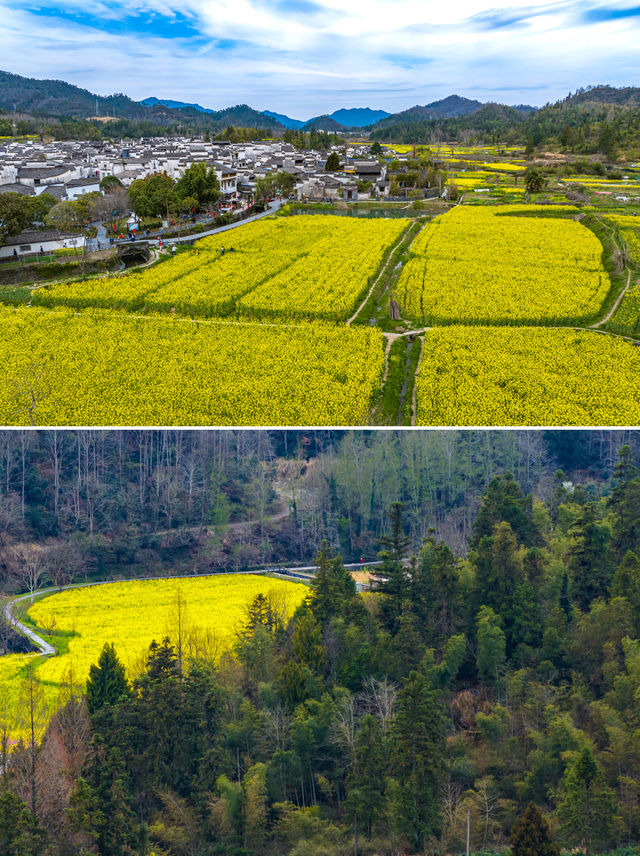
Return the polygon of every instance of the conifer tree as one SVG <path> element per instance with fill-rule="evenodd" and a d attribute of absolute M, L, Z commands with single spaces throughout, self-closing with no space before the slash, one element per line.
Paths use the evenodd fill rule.
<path fill-rule="evenodd" d="M 393 816 L 398 831 L 407 841 L 413 852 L 422 853 L 430 837 L 438 834 L 441 826 L 441 791 L 444 774 L 445 743 L 444 738 L 444 724 L 439 693 L 434 691 L 428 678 L 421 670 L 415 670 L 410 673 L 398 695 L 397 713 L 393 725 L 391 770 L 393 778 Z"/>
<path fill-rule="evenodd" d="M 583 612 L 588 609 L 594 599 L 607 597 L 612 575 L 612 557 L 610 549 L 611 532 L 605 524 L 598 522 L 596 515 L 596 509 L 594 503 L 587 503 L 583 508 L 582 513 L 568 530 L 572 540 L 567 553 L 566 564 L 571 577 L 571 593 L 573 601 Z"/>
<path fill-rule="evenodd" d="M 535 804 L 531 801 L 524 812 L 517 820 L 510 833 L 511 856 L 559 856 L 560 848 L 553 842 L 547 821 L 543 818 Z"/>
<path fill-rule="evenodd" d="M 113 705 L 128 694 L 130 689 L 127 680 L 123 664 L 119 660 L 113 644 L 105 644 L 99 657 L 97 664 L 91 664 L 86 689 L 87 706 L 91 716 L 106 705 Z"/>
<path fill-rule="evenodd" d="M 585 747 L 566 769 L 558 795 L 557 814 L 563 825 L 563 833 L 568 843 L 578 843 L 583 844 L 586 856 L 590 856 L 593 847 L 603 846 L 609 843 L 613 820 L 615 800 L 613 792 L 605 783 L 603 773 L 589 747 Z"/>
<path fill-rule="evenodd" d="M 397 628 L 397 622 L 402 610 L 404 601 L 409 597 L 409 579 L 405 565 L 405 561 L 409 547 L 409 538 L 404 534 L 403 517 L 404 503 L 394 502 L 388 512 L 390 528 L 389 534 L 382 536 L 379 541 L 381 549 L 378 555 L 382 563 L 371 570 L 376 591 L 388 596 L 382 601 L 381 611 L 384 623 L 391 632 L 395 632 Z"/>

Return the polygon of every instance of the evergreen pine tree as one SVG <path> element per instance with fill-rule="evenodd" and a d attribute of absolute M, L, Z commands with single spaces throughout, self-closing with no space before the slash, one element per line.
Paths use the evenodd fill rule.
<path fill-rule="evenodd" d="M 511 856 L 559 856 L 560 848 L 553 842 L 547 821 L 543 818 L 535 804 L 531 802 L 520 817 L 516 821 L 510 833 Z"/>
<path fill-rule="evenodd" d="M 385 776 L 385 754 L 384 737 L 379 719 L 371 715 L 366 715 L 361 718 L 355 739 L 353 767 L 347 778 L 347 807 L 350 814 L 354 819 L 356 828 L 362 828 L 370 840 L 375 825 L 380 816 L 384 800 Z"/>
<path fill-rule="evenodd" d="M 310 601 L 310 607 L 317 621 L 323 626 L 333 617 L 342 615 L 351 607 L 356 596 L 356 585 L 354 579 L 344 566 L 341 556 L 332 557 L 329 548 L 328 542 L 324 540 L 316 557 L 317 570 L 311 582 L 313 596 Z"/>
<path fill-rule="evenodd" d="M 567 553 L 566 565 L 571 577 L 571 592 L 574 603 L 583 611 L 587 611 L 594 599 L 607 597 L 612 575 L 612 557 L 610 547 L 610 531 L 607 526 L 597 521 L 595 505 L 587 502 L 583 508 L 581 515 L 572 525 L 569 530 L 572 541 Z"/>
<path fill-rule="evenodd" d="M 415 853 L 423 853 L 430 837 L 438 834 L 441 826 L 441 790 L 443 782 L 445 750 L 444 723 L 439 694 L 432 687 L 428 678 L 423 672 L 417 670 L 411 672 L 399 692 L 396 717 L 393 724 L 391 772 L 393 779 L 393 814 L 396 828 Z"/>
<path fill-rule="evenodd" d="M 605 846 L 610 842 L 615 803 L 614 794 L 604 781 L 604 776 L 590 748 L 585 747 L 566 769 L 559 792 L 557 810 L 567 844 L 583 844 L 586 856 L 590 856 L 593 847 Z"/>
<path fill-rule="evenodd" d="M 390 530 L 389 534 L 382 536 L 379 542 L 381 549 L 378 555 L 381 560 L 382 564 L 371 569 L 376 591 L 387 596 L 381 602 L 381 616 L 386 627 L 393 633 L 397 631 L 397 623 L 405 601 L 409 595 L 409 579 L 404 561 L 407 555 L 409 546 L 409 538 L 405 535 L 403 525 L 403 503 L 396 502 L 389 508 L 388 516 L 390 523 Z"/>
<path fill-rule="evenodd" d="M 99 657 L 97 664 L 91 664 L 86 689 L 87 706 L 90 714 L 93 715 L 105 705 L 113 705 L 128 694 L 130 689 L 127 680 L 123 664 L 119 660 L 113 644 L 105 644 Z"/>
<path fill-rule="evenodd" d="M 0 794 L 0 855 L 5 856 L 38 856 L 43 851 L 45 844 L 45 832 L 40 828 L 36 819 L 27 808 L 26 804 L 10 791 L 6 790 Z"/>

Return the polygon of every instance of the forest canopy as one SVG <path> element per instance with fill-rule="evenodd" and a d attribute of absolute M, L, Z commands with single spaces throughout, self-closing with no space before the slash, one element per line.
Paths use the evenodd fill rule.
<path fill-rule="evenodd" d="M 423 510 L 425 533 L 416 545 L 411 515 L 421 513 L 399 495 L 385 508 L 370 589 L 360 594 L 339 553 L 325 537 L 317 542 L 317 570 L 306 599 L 287 623 L 276 621 L 267 601 L 259 596 L 249 606 L 232 649 L 218 660 L 180 654 L 174 632 L 153 643 L 139 672 L 131 676 L 107 643 L 85 688 L 70 683 L 48 727 L 16 746 L 2 742 L 3 795 L 0 799 L 0 839 L 11 854 L 232 854 L 463 853 L 469 816 L 472 850 L 556 855 L 561 848 L 590 854 L 635 847 L 640 839 L 640 750 L 637 714 L 640 670 L 640 476 L 635 451 L 616 434 L 585 432 L 592 445 L 563 451 L 564 437 L 547 437 L 537 450 L 539 474 L 518 446 L 517 471 L 488 474 L 473 511 L 463 551 L 450 547 L 432 525 L 436 520 Z M 338 452 L 358 436 L 301 433 L 271 436 L 268 451 L 255 449 L 250 432 L 234 435 L 234 465 L 278 453 L 309 462 Z M 25 722 L 40 717 L 36 671 L 23 708 Z M 586 467 L 544 478 L 555 453 Z M 336 487 L 356 476 L 353 447 L 344 461 L 352 478 L 334 470 Z M 496 454 L 506 433 L 486 432 L 481 441 Z M 471 433 L 451 433 L 452 453 L 460 456 Z M 161 435 L 138 433 L 140 461 L 146 441 L 163 450 Z M 124 444 L 103 472 L 130 459 Z M 386 449 L 409 448 L 399 436 Z M 50 484 L 45 468 L 39 467 L 43 488 Z M 460 477 L 450 459 L 451 485 Z M 403 487 L 420 484 L 415 474 Z M 435 465 L 437 445 L 427 458 Z"/>

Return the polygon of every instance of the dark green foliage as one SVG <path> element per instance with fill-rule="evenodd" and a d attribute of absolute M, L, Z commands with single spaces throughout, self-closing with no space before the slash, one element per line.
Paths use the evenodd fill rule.
<path fill-rule="evenodd" d="M 372 576 L 375 582 L 375 590 L 386 596 L 382 604 L 382 611 L 386 625 L 391 630 L 396 629 L 399 617 L 405 600 L 409 595 L 409 579 L 404 563 L 409 548 L 409 539 L 404 532 L 403 523 L 403 503 L 394 502 L 388 512 L 389 526 L 389 533 L 384 535 L 380 539 L 381 550 L 378 555 L 382 564 L 371 569 Z"/>
<path fill-rule="evenodd" d="M 619 461 L 614 470 L 614 485 L 609 501 L 609 506 L 616 514 L 613 527 L 613 546 L 620 558 L 629 551 L 640 552 L 640 479 L 637 468 L 633 462 L 632 450 L 626 445 L 619 450 Z"/>
<path fill-rule="evenodd" d="M 332 557 L 330 551 L 328 542 L 324 540 L 315 559 L 317 570 L 311 584 L 314 595 L 311 601 L 311 609 L 318 622 L 322 625 L 334 617 L 341 616 L 353 611 L 356 606 L 356 586 L 352 576 L 345 568 L 340 556 Z"/>
<path fill-rule="evenodd" d="M 584 748 L 567 768 L 561 786 L 558 797 L 558 815 L 563 825 L 563 832 L 568 840 L 579 840 L 583 842 L 586 856 L 590 856 L 593 847 L 602 847 L 611 843 L 615 801 L 614 794 L 604 781 L 603 773 L 589 748 Z"/>
<path fill-rule="evenodd" d="M 38 856 L 43 852 L 45 845 L 45 834 L 39 826 L 37 821 L 29 811 L 25 803 L 8 790 L 0 792 L 0 855 L 5 856 Z"/>
<path fill-rule="evenodd" d="M 528 546 L 540 546 L 540 534 L 533 518 L 533 504 L 531 496 L 526 496 L 509 472 L 504 476 L 496 476 L 490 483 L 473 526 L 473 537 L 470 546 L 477 547 L 482 538 L 493 535 L 495 525 L 502 522 L 508 522 L 519 543 Z"/>
<path fill-rule="evenodd" d="M 429 838 L 438 834 L 441 827 L 440 795 L 444 774 L 444 721 L 439 694 L 432 688 L 427 677 L 419 671 L 411 671 L 398 696 L 398 709 L 393 725 L 391 771 L 393 779 L 392 795 L 393 821 L 399 834 L 415 852 L 423 852 Z"/>
<path fill-rule="evenodd" d="M 348 809 L 358 824 L 370 839 L 375 826 L 380 826 L 384 798 L 386 765 L 384 736 L 379 720 L 369 714 L 362 718 L 355 740 L 353 768 L 347 779 L 346 785 L 347 789 Z"/>
<path fill-rule="evenodd" d="M 634 618 L 634 630 L 636 636 L 640 636 L 640 560 L 635 553 L 628 551 L 619 566 L 613 578 L 610 594 L 612 598 L 626 598 L 631 607 Z"/>
<path fill-rule="evenodd" d="M 124 666 L 119 660 L 113 643 L 104 646 L 97 663 L 90 667 L 86 690 L 88 712 L 93 715 L 105 705 L 113 705 L 129 693 L 129 686 L 126 678 Z"/>
<path fill-rule="evenodd" d="M 542 816 L 534 803 L 529 803 L 523 814 L 518 819 L 512 829 L 510 836 L 511 852 L 512 856 L 559 856 L 560 849 L 552 840 L 548 824 Z"/>
<path fill-rule="evenodd" d="M 132 182 L 128 190 L 129 200 L 133 210 L 140 217 L 168 216 L 169 212 L 175 208 L 177 198 L 172 178 L 166 172 L 149 174 L 143 179 L 138 179 Z"/>
<path fill-rule="evenodd" d="M 546 182 L 544 174 L 540 169 L 533 167 L 528 167 L 524 175 L 525 186 L 528 193 L 538 193 L 543 189 Z"/>
<path fill-rule="evenodd" d="M 565 562 L 571 578 L 571 594 L 573 602 L 583 611 L 588 609 L 594 599 L 607 596 L 613 570 L 613 564 L 610 545 L 611 537 L 610 529 L 604 524 L 598 521 L 594 503 L 587 503 L 583 508 L 581 514 L 568 531 L 572 539 Z"/>
<path fill-rule="evenodd" d="M 339 170 L 340 166 L 340 162 L 338 154 L 336 152 L 332 152 L 328 156 L 325 167 L 326 171 L 335 171 Z"/>
<path fill-rule="evenodd" d="M 187 168 L 175 186 L 175 193 L 178 199 L 184 199 L 188 197 L 194 198 L 200 206 L 216 202 L 221 196 L 220 185 L 215 170 L 211 167 L 207 168 L 205 162 L 194 163 Z"/>
<path fill-rule="evenodd" d="M 449 637 L 457 625 L 461 603 L 456 559 L 448 546 L 443 542 L 437 542 L 432 536 L 424 541 L 416 562 L 411 567 L 411 600 L 414 611 L 421 626 L 432 631 L 432 642 L 440 641 Z"/>

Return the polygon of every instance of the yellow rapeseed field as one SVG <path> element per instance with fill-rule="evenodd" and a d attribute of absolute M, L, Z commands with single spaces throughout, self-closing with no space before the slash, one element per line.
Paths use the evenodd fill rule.
<path fill-rule="evenodd" d="M 632 280 L 630 285 L 612 319 L 607 326 L 612 331 L 637 337 L 640 335 L 640 282 Z"/>
<path fill-rule="evenodd" d="M 404 268 L 396 288 L 396 298 L 404 317 L 428 326 L 458 322 L 488 324 L 545 324 L 584 323 L 596 318 L 611 287 L 609 277 L 602 265 L 602 245 L 593 233 L 576 221 L 546 216 L 500 216 L 515 213 L 548 213 L 549 209 L 517 205 L 513 206 L 458 206 L 426 227 L 411 246 L 413 256 Z M 558 207 L 554 213 L 565 213 L 570 209 Z"/>
<path fill-rule="evenodd" d="M 182 654 L 184 658 L 203 657 L 216 659 L 233 644 L 236 632 L 246 620 L 246 608 L 256 595 L 261 593 L 268 597 L 285 620 L 290 617 L 309 592 L 305 585 L 284 580 L 244 574 L 226 574 L 218 576 L 123 582 L 72 589 L 36 600 L 27 613 L 36 626 L 71 635 L 66 653 L 51 658 L 11 655 L 0 658 L 0 720 L 5 719 L 14 734 L 22 731 L 21 700 L 25 695 L 25 676 L 27 664 L 32 662 L 39 693 L 48 707 L 49 716 L 55 710 L 63 687 L 71 678 L 77 687 L 84 687 L 91 664 L 96 662 L 105 643 L 113 643 L 131 679 L 142 671 L 149 645 L 154 639 L 159 642 L 166 636 L 177 646 L 178 597 L 180 602 Z"/>
<path fill-rule="evenodd" d="M 347 320 L 362 299 L 386 252 L 410 224 L 409 220 L 369 219 L 309 216 L 267 218 L 198 241 L 194 248 L 139 273 L 111 278 L 106 277 L 78 283 L 60 283 L 36 289 L 32 303 L 44 306 L 56 306 L 142 309 L 212 317 L 230 314 L 237 310 L 244 315 L 312 319 Z"/>
<path fill-rule="evenodd" d="M 540 426 L 605 426 L 638 424 L 640 412 L 640 350 L 623 339 L 594 332 L 563 329 L 452 326 L 433 330 L 426 334 L 417 383 L 418 425 L 499 426 L 503 425 Z"/>
<path fill-rule="evenodd" d="M 75 315 L 71 310 L 0 309 L 0 363 L 5 367 L 0 376 L 0 420 L 7 425 L 28 425 L 30 404 L 35 425 L 368 425 L 372 395 L 379 389 L 384 365 L 383 338 L 377 329 L 359 327 L 341 328 L 320 322 L 283 326 L 185 320 L 177 317 L 132 317 L 90 309 Z"/>
<path fill-rule="evenodd" d="M 618 228 L 631 258 L 636 264 L 640 264 L 640 217 L 631 215 L 606 215 Z"/>

